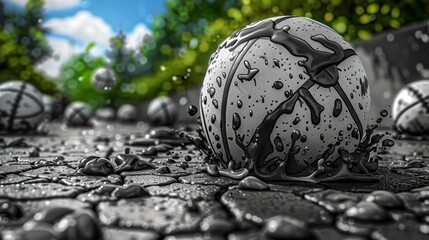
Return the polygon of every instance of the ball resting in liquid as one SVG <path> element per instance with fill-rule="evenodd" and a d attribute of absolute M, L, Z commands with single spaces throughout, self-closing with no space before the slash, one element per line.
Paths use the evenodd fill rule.
<path fill-rule="evenodd" d="M 253 23 L 237 31 L 222 43 L 211 57 L 201 93 L 200 106 L 200 116 L 205 140 L 213 161 L 230 176 L 239 175 L 246 171 L 266 181 L 307 181 L 314 182 L 347 179 L 363 181 L 371 181 L 376 179 L 371 172 L 377 169 L 377 162 L 369 159 L 370 145 L 375 144 L 370 137 L 373 129 L 366 129 L 370 104 L 368 81 L 360 61 L 352 47 L 338 34 L 324 25 L 310 19 L 302 17 L 285 16 L 268 19 Z"/>

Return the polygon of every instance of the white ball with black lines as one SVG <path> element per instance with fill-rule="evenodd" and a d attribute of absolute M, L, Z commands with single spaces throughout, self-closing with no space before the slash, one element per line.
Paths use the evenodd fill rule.
<path fill-rule="evenodd" d="M 396 96 L 393 102 L 392 109 L 392 118 L 394 122 L 394 128 L 400 133 L 418 136 L 429 135 L 429 80 L 422 80 L 410 83 L 401 89 Z"/>
<path fill-rule="evenodd" d="M 77 102 L 73 102 L 67 106 L 64 113 L 65 123 L 69 126 L 89 126 L 90 124 L 90 120 L 92 116 L 92 111 L 90 105 L 84 102 L 76 101 Z"/>
<path fill-rule="evenodd" d="M 23 81 L 17 80 L 12 80 L 4 83 L 0 85 L 0 131 L 14 132 L 18 131 L 23 132 L 36 129 L 43 119 L 44 109 L 42 95 L 39 90 L 32 85 Z"/>
<path fill-rule="evenodd" d="M 171 98 L 167 97 L 158 97 L 154 99 L 153 99 L 149 105 L 148 108 L 147 112 L 147 116 L 151 123 L 155 125 L 172 125 L 176 121 L 178 114 L 178 107 L 177 103 L 172 100 Z"/>

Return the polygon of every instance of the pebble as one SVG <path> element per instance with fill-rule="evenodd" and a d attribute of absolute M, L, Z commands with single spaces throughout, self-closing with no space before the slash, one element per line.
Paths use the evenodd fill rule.
<path fill-rule="evenodd" d="M 57 166 L 60 165 L 56 162 L 52 160 L 40 159 L 35 162 L 34 162 L 33 166 L 37 168 L 42 167 L 53 166 Z"/>
<path fill-rule="evenodd" d="M 208 217 L 203 220 L 200 224 L 200 228 L 202 232 L 209 233 L 221 234 L 222 235 L 232 232 L 236 227 L 236 225 L 232 222 L 225 219 L 210 217 Z"/>
<path fill-rule="evenodd" d="M 383 207 L 391 209 L 396 208 L 400 208 L 404 205 L 403 204 L 401 200 L 396 194 L 392 193 L 393 192 L 378 190 L 380 191 L 375 191 L 366 196 L 362 201 L 373 202 Z"/>
<path fill-rule="evenodd" d="M 157 173 L 164 174 L 172 173 L 171 172 L 170 168 L 166 166 L 163 166 L 158 168 L 154 171 Z"/>
<path fill-rule="evenodd" d="M 423 164 L 421 160 L 413 160 L 409 162 L 405 165 L 405 168 L 421 168 L 425 167 L 425 166 L 424 162 Z"/>
<path fill-rule="evenodd" d="M 22 207 L 18 204 L 10 201 L 5 200 L 1 200 L 3 201 L 0 201 L 0 223 L 7 223 L 11 221 L 17 220 L 23 217 L 23 211 Z"/>
<path fill-rule="evenodd" d="M 267 190 L 269 189 L 269 185 L 257 178 L 253 176 L 248 176 L 239 182 L 238 187 L 238 189 L 245 190 Z"/>
<path fill-rule="evenodd" d="M 144 156 L 156 156 L 157 154 L 157 149 L 155 147 L 151 146 L 152 147 L 149 147 L 143 150 L 142 151 L 141 155 Z"/>
<path fill-rule="evenodd" d="M 187 110 L 187 112 L 190 116 L 194 116 L 198 111 L 198 108 L 194 105 L 190 105 Z"/>
<path fill-rule="evenodd" d="M 115 168 L 116 173 L 120 173 L 124 171 L 135 171 L 142 170 L 153 169 L 157 168 L 153 164 L 146 161 L 140 158 L 139 156 L 130 154 L 118 154 L 115 158 L 115 163 L 119 165 Z"/>
<path fill-rule="evenodd" d="M 40 155 L 40 149 L 36 147 L 32 147 L 28 152 L 28 156 L 31 158 L 35 157 L 39 157 Z"/>
<path fill-rule="evenodd" d="M 110 160 L 109 160 L 105 158 L 98 158 L 100 157 L 93 158 L 93 156 L 92 155 L 90 160 L 85 159 L 87 158 L 82 159 L 79 165 L 79 170 L 81 173 L 89 175 L 104 176 L 115 173 L 115 170 Z"/>
<path fill-rule="evenodd" d="M 76 210 L 66 207 L 48 207 L 34 213 L 32 217 L 24 224 L 23 229 L 26 231 L 19 234 L 24 237 L 21 239 L 53 239 L 72 240 L 77 239 L 86 240 L 99 239 L 101 236 L 101 231 L 94 213 L 88 210 Z M 28 235 L 31 238 L 24 238 Z M 29 233 L 32 233 L 36 235 L 30 235 Z"/>
<path fill-rule="evenodd" d="M 297 219 L 292 218 L 288 216 L 276 216 L 267 220 L 265 227 L 265 235 L 271 239 L 280 239 L 309 240 L 316 239 L 314 234 L 305 223 Z"/>
<path fill-rule="evenodd" d="M 368 202 L 364 201 L 366 202 L 359 202 L 357 205 L 350 208 L 344 213 L 347 218 L 352 219 L 359 221 L 381 222 L 383 222 L 391 220 L 391 218 L 387 211 L 375 203 L 373 202 Z"/>
<path fill-rule="evenodd" d="M 56 223 L 53 228 L 58 234 L 60 239 L 70 240 L 74 239 L 85 240 L 93 240 L 100 239 L 102 234 L 100 228 L 98 224 L 95 216 L 92 212 L 86 211 L 78 211 L 66 216 Z"/>
<path fill-rule="evenodd" d="M 129 184 L 128 186 L 124 187 L 118 187 L 110 194 L 114 197 L 118 198 L 125 198 L 140 197 L 144 197 L 149 196 L 149 194 L 143 187 L 138 184 Z"/>
<path fill-rule="evenodd" d="M 181 162 L 179 166 L 184 169 L 188 168 L 189 166 L 190 165 L 186 162 Z"/>

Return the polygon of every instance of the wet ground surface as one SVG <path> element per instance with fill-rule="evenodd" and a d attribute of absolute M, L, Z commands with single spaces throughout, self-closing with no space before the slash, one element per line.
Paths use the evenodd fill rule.
<path fill-rule="evenodd" d="M 48 125 L 49 132 L 48 136 L 0 136 L 0 227 L 3 239 L 220 239 L 380 239 L 429 239 L 429 141 L 397 140 L 395 146 L 390 148 L 379 147 L 376 155 L 380 162 L 377 174 L 381 181 L 372 183 L 347 183 L 311 184 L 305 183 L 265 184 L 250 178 L 243 181 L 209 175 L 203 162 L 203 155 L 197 148 L 163 128 L 151 132 L 146 124 L 113 124 L 97 123 L 94 128 L 67 128 L 59 124 Z M 181 127 L 192 135 L 192 128 Z"/>

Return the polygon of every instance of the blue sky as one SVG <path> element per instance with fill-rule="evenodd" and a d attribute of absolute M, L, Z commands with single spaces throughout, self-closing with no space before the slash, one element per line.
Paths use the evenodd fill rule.
<path fill-rule="evenodd" d="M 54 51 L 53 56 L 42 63 L 38 67 L 42 72 L 54 77 L 58 75 L 60 66 L 69 59 L 74 54 L 81 52 L 89 42 L 95 42 L 96 46 L 91 53 L 98 56 L 103 56 L 109 46 L 108 40 L 112 36 L 117 34 L 121 28 L 127 36 L 127 48 L 134 49 L 140 45 L 144 36 L 151 34 L 151 22 L 158 15 L 164 13 L 165 9 L 165 0 L 45 0 L 44 26 L 50 31 L 47 39 Z M 5 0 L 6 8 L 22 9 L 28 0 Z"/>

